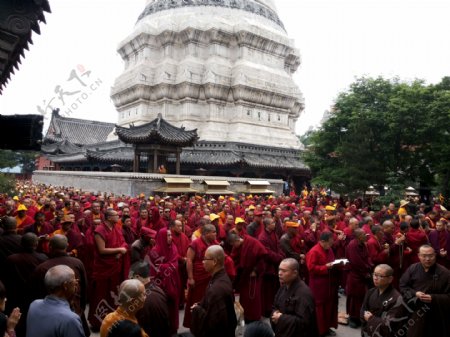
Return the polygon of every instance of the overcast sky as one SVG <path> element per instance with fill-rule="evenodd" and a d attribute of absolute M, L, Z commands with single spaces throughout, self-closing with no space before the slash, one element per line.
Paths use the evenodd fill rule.
<path fill-rule="evenodd" d="M 450 0 L 275 0 L 279 15 L 285 26 L 288 34 L 300 51 L 302 63 L 294 78 L 304 95 L 306 107 L 296 127 L 297 133 L 304 133 L 310 125 L 318 125 L 325 110 L 329 109 L 338 93 L 348 88 L 355 78 L 363 75 L 392 77 L 397 76 L 405 80 L 424 79 L 429 83 L 438 83 L 443 76 L 450 75 Z M 123 63 L 116 51 L 118 43 L 131 33 L 137 18 L 144 8 L 146 0 L 50 0 L 52 14 L 46 13 L 47 24 L 41 24 L 41 35 L 33 35 L 34 42 L 16 73 L 0 97 L 0 114 L 18 114 L 48 112 L 53 105 L 72 117 L 117 122 L 117 113 L 109 97 L 110 87 L 123 68 Z M 89 96 L 72 102 L 87 87 Z M 58 90 L 70 94 L 63 95 L 64 106 L 58 96 Z"/>

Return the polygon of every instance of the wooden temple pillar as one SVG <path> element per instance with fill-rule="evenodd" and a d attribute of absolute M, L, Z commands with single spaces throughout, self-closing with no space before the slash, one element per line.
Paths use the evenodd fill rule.
<path fill-rule="evenodd" d="M 158 167 L 158 151 L 159 150 L 155 149 L 153 151 L 153 173 L 157 173 L 159 172 Z"/>
<path fill-rule="evenodd" d="M 179 175 L 180 175 L 180 164 L 181 160 L 180 158 L 181 150 L 182 149 L 178 148 L 176 150 L 176 174 Z"/>
<path fill-rule="evenodd" d="M 133 172 L 139 172 L 140 164 L 140 153 L 135 150 L 134 154 L 133 167 Z"/>

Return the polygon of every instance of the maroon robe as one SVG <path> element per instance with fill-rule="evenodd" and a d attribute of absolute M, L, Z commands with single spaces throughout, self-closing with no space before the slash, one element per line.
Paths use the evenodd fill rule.
<path fill-rule="evenodd" d="M 441 231 L 434 230 L 429 233 L 429 240 L 431 245 L 435 250 L 436 254 L 437 262 L 438 263 L 450 269 L 450 232 L 444 229 Z M 447 256 L 441 257 L 439 253 L 441 249 L 447 251 Z"/>
<path fill-rule="evenodd" d="M 88 318 L 89 322 L 94 329 L 99 328 L 104 317 L 109 313 L 114 311 L 116 306 L 112 294 L 117 294 L 119 285 L 124 279 L 128 278 L 129 256 L 119 254 L 101 255 L 96 245 L 95 248 L 93 261 L 92 280 L 89 293 L 90 299 L 89 313 Z M 105 243 L 105 248 L 116 248 L 123 247 L 128 248 L 124 240 L 121 229 L 116 225 L 110 229 L 106 224 L 102 223 L 96 227 L 94 233 L 102 237 Z"/>
<path fill-rule="evenodd" d="M 349 261 L 349 271 L 347 277 L 346 291 L 347 299 L 347 312 L 351 318 L 358 319 L 360 315 L 360 310 L 366 293 L 368 289 L 368 282 L 370 282 L 370 274 L 372 266 L 367 248 L 365 244 L 360 242 L 355 238 L 348 244 L 346 251 L 346 256 Z"/>
<path fill-rule="evenodd" d="M 192 318 L 190 308 L 193 304 L 199 302 L 203 297 L 211 276 L 205 270 L 203 266 L 203 260 L 206 250 L 210 245 L 215 243 L 207 244 L 202 236 L 192 242 L 189 247 L 195 252 L 193 263 L 193 276 L 195 283 L 195 287 L 188 287 L 187 299 L 186 301 L 185 314 L 183 324 L 186 327 L 190 328 Z"/>
<path fill-rule="evenodd" d="M 255 321 L 261 319 L 261 296 L 262 274 L 263 276 L 265 266 L 264 261 L 268 254 L 266 248 L 257 239 L 245 234 L 242 245 L 238 249 L 234 248 L 232 254 L 238 274 L 237 279 L 236 290 L 240 292 L 240 302 L 244 310 L 244 316 L 246 321 Z M 254 270 L 256 272 L 256 276 L 250 276 Z"/>
<path fill-rule="evenodd" d="M 409 256 L 409 264 L 411 264 L 419 262 L 419 260 L 418 255 L 420 246 L 424 245 L 429 243 L 428 238 L 425 232 L 419 229 L 410 228 L 406 235 L 406 243 L 408 247 L 412 250 L 411 254 Z M 410 266 L 405 266 L 408 267 Z"/>
<path fill-rule="evenodd" d="M 379 264 L 386 264 L 388 261 L 388 254 L 385 250 L 384 246 L 379 242 L 375 236 L 373 236 L 368 239 L 367 243 L 367 247 L 370 259 L 375 266 Z"/>
<path fill-rule="evenodd" d="M 151 265 L 151 274 L 155 279 L 155 283 L 161 287 L 167 295 L 169 312 L 171 324 L 171 334 L 175 334 L 178 329 L 179 321 L 179 296 L 180 288 L 178 268 L 178 262 L 179 256 L 177 248 L 172 241 L 169 245 L 167 242 L 167 238 L 168 228 L 162 228 L 158 233 L 156 239 L 156 244 L 149 254 Z"/>
<path fill-rule="evenodd" d="M 185 301 L 185 293 L 187 282 L 186 258 L 187 250 L 189 246 L 190 242 L 188 237 L 183 233 L 178 234 L 174 231 L 170 231 L 172 232 L 172 239 L 173 243 L 177 248 L 179 256 L 178 263 L 179 274 L 180 280 L 180 286 L 179 301 L 180 305 L 183 305 Z"/>
<path fill-rule="evenodd" d="M 306 261 L 309 273 L 309 286 L 314 296 L 316 308 L 316 312 L 319 334 L 322 335 L 328 332 L 329 328 L 332 327 L 337 328 L 338 302 L 338 279 L 335 267 L 331 269 L 327 268 L 326 264 L 335 260 L 334 254 L 332 249 L 325 250 L 318 242 L 306 255 Z"/>
<path fill-rule="evenodd" d="M 261 314 L 265 317 L 270 317 L 272 310 L 274 298 L 280 286 L 278 275 L 278 266 L 285 256 L 279 245 L 278 237 L 275 231 L 270 233 L 266 230 L 265 230 L 257 237 L 266 249 L 268 254 L 265 260 L 265 268 L 262 283 L 262 290 L 261 294 L 262 300 Z"/>

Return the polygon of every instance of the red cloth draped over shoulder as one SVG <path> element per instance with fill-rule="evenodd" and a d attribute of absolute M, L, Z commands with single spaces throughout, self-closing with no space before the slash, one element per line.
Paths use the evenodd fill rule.
<path fill-rule="evenodd" d="M 151 208 L 151 213 L 152 217 L 151 219 L 152 225 L 152 229 L 158 232 L 161 228 L 167 227 L 163 220 L 162 220 L 161 216 L 159 212 L 159 208 L 158 207 L 155 207 Z"/>
<path fill-rule="evenodd" d="M 245 269 L 253 269 L 257 265 L 260 260 L 262 256 L 266 256 L 268 254 L 266 248 L 262 245 L 260 241 L 248 235 L 244 235 L 244 240 L 239 254 L 239 258 L 237 262 L 237 267 Z"/>
<path fill-rule="evenodd" d="M 205 270 L 203 264 L 203 260 L 206 250 L 210 246 L 204 241 L 203 237 L 201 237 L 193 241 L 189 247 L 195 252 L 195 256 L 193 262 L 193 275 L 195 282 L 205 280 L 210 278 L 210 276 Z"/>
<path fill-rule="evenodd" d="M 95 256 L 94 260 L 93 271 L 93 277 L 98 279 L 107 278 L 111 275 L 116 274 L 125 273 L 124 268 L 124 256 L 117 258 L 115 254 L 107 255 L 100 255 L 97 246 L 94 252 Z M 127 248 L 127 244 L 126 244 L 121 230 L 116 226 L 110 229 L 108 226 L 102 223 L 96 227 L 94 231 L 94 235 L 100 235 L 105 243 L 105 248 L 114 248 L 123 247 Z"/>
<path fill-rule="evenodd" d="M 178 253 L 180 257 L 186 257 L 187 251 L 190 244 L 189 238 L 183 233 L 178 234 L 173 231 L 172 232 L 172 236 L 173 244 L 177 247 Z"/>

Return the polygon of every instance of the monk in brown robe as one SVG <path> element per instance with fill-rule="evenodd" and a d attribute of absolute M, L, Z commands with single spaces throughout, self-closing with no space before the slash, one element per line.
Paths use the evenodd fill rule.
<path fill-rule="evenodd" d="M 211 279 L 209 283 L 205 294 L 202 300 L 191 307 L 192 313 L 192 326 L 191 330 L 196 337 L 234 337 L 237 321 L 234 306 L 234 297 L 232 284 L 224 268 L 225 253 L 220 245 L 211 245 L 206 251 L 203 260 L 204 269 L 211 275 Z"/>
<path fill-rule="evenodd" d="M 450 336 L 450 321 L 448 315 L 450 311 L 450 271 L 444 267 L 436 263 L 436 254 L 432 246 L 424 245 L 419 248 L 419 258 L 420 262 L 412 265 L 406 270 L 400 280 L 400 290 L 412 313 L 407 325 L 401 329 L 407 330 L 406 336 L 411 337 L 421 337 Z M 405 331 L 401 334 L 405 336 Z"/>
<path fill-rule="evenodd" d="M 375 268 L 373 275 L 373 282 L 375 286 L 367 292 L 361 307 L 360 316 L 362 323 L 362 337 L 368 337 L 375 336 L 392 337 L 396 336 L 397 331 L 400 326 L 408 320 L 407 312 L 404 307 L 402 298 L 400 294 L 392 285 L 394 271 L 389 265 L 381 264 Z"/>

